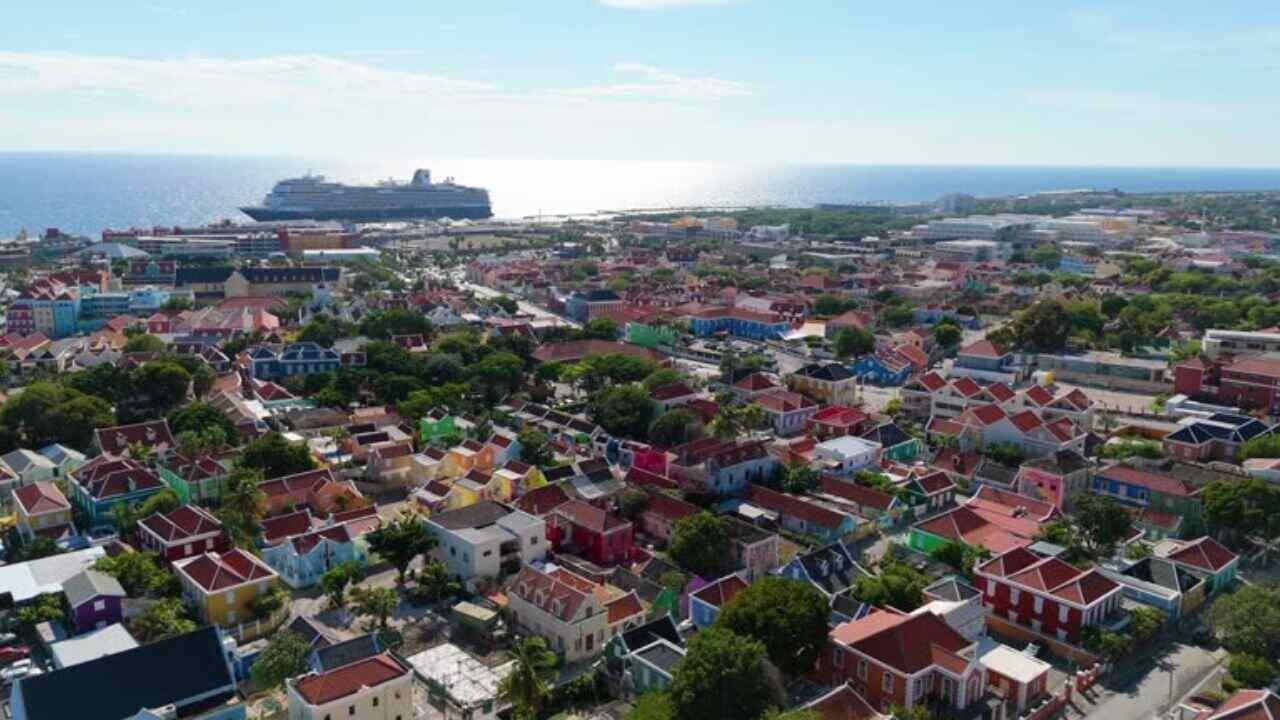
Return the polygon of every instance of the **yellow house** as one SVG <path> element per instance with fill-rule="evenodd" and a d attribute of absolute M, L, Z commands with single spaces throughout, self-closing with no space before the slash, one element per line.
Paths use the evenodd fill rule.
<path fill-rule="evenodd" d="M 506 486 L 504 490 L 505 495 L 508 499 L 548 484 L 546 478 L 538 467 L 516 460 L 512 460 L 494 473 L 495 477 L 499 477 Z"/>
<path fill-rule="evenodd" d="M 74 535 L 71 505 L 64 495 L 54 483 L 46 481 L 41 481 L 15 489 L 13 493 L 17 529 L 24 540 L 29 541 L 37 534 L 45 536 L 56 541 L 68 534 Z"/>
<path fill-rule="evenodd" d="M 183 584 L 185 597 L 199 608 L 204 621 L 228 628 L 253 619 L 252 605 L 256 598 L 269 592 L 278 582 L 278 573 L 252 555 L 237 548 L 221 554 L 208 553 L 175 563 L 174 568 Z"/>
<path fill-rule="evenodd" d="M 831 404 L 851 405 L 857 401 L 857 380 L 848 369 L 839 363 L 830 363 L 826 364 L 812 363 L 802 367 L 786 378 L 787 387 L 795 392 L 802 393 Z"/>

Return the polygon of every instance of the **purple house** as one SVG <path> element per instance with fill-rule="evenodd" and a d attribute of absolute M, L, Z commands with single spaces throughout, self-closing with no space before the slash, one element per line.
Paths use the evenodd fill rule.
<path fill-rule="evenodd" d="M 122 603 L 127 594 L 115 577 L 88 568 L 64 582 L 63 590 L 71 610 L 71 617 L 74 633 L 78 634 L 122 621 Z"/>

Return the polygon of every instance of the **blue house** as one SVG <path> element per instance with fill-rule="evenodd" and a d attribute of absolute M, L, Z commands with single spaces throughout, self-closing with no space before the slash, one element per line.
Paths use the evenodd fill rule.
<path fill-rule="evenodd" d="M 860 578 L 869 575 L 857 562 L 843 541 L 837 541 L 795 557 L 776 571 L 779 576 L 811 584 L 821 591 L 829 600 L 852 586 Z"/>
<path fill-rule="evenodd" d="M 341 354 L 330 348 L 325 348 L 314 342 L 301 342 L 285 346 L 278 351 L 267 345 L 259 345 L 249 350 L 250 369 L 254 378 L 262 380 L 278 380 L 297 375 L 305 375 L 337 371 L 342 363 Z"/>
<path fill-rule="evenodd" d="M 689 599 L 689 607 L 690 619 L 696 628 L 702 629 L 713 625 L 722 607 L 729 602 L 741 591 L 749 585 L 738 575 L 729 575 L 690 594 Z"/>
<path fill-rule="evenodd" d="M 980 322 L 977 317 L 966 315 L 961 315 L 949 309 L 938 307 L 920 307 L 913 311 L 914 323 L 922 325 L 933 325 L 946 318 L 950 318 L 960 327 L 977 330 L 980 326 Z"/>
<path fill-rule="evenodd" d="M 704 337 L 723 332 L 736 337 L 759 340 L 779 339 L 790 330 L 790 323 L 782 316 L 772 313 L 764 313 L 733 307 L 735 308 L 713 308 L 689 317 L 690 330 L 695 336 Z"/>
<path fill-rule="evenodd" d="M 347 525 L 343 524 L 317 530 L 289 538 L 275 545 L 264 548 L 262 552 L 262 560 L 279 573 L 282 580 L 292 588 L 304 588 L 316 584 L 324 573 L 335 566 L 345 562 L 366 563 L 367 557 L 356 542 Z"/>
<path fill-rule="evenodd" d="M 868 354 L 858 359 L 850 368 L 851 372 L 863 383 L 886 386 L 900 386 L 908 380 L 911 374 L 912 367 L 909 363 L 892 361 L 874 354 Z"/>

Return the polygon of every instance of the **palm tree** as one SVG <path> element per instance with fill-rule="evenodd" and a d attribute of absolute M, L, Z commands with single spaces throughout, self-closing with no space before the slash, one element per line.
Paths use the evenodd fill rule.
<path fill-rule="evenodd" d="M 512 717 L 518 720 L 531 720 L 536 717 L 551 692 L 550 682 L 555 672 L 556 655 L 549 651 L 543 638 L 534 636 L 518 641 L 512 650 L 514 665 L 511 671 L 498 685 L 498 699 L 513 706 Z"/>

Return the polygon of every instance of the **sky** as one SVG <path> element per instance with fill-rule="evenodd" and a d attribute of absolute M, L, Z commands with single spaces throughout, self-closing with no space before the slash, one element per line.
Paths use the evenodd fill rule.
<path fill-rule="evenodd" d="M 297 1 L 5 0 L 0 33 L 0 150 L 287 155 L 343 154 L 378 157 L 427 152 L 461 157 L 897 164 L 1280 166 L 1280 143 L 1272 142 L 1280 115 L 1280 3 L 1260 0 L 1111 2 L 807 0 L 461 0 Z"/>

